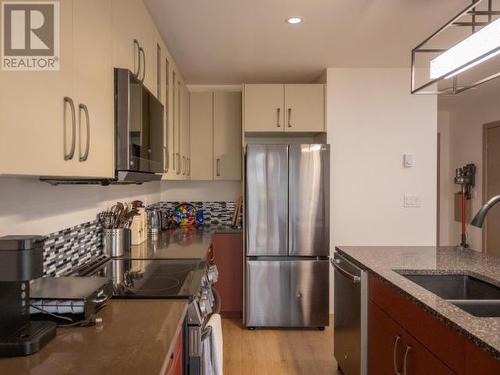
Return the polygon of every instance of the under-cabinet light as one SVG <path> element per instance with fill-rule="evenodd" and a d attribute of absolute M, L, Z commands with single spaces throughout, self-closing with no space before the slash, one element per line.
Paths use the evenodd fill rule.
<path fill-rule="evenodd" d="M 471 68 L 499 54 L 500 52 L 500 18 L 499 18 L 454 46 L 430 62 L 430 79 L 436 79 L 446 75 L 446 78 L 450 78 Z M 455 70 L 463 66 L 463 68 L 456 71 Z"/>
<path fill-rule="evenodd" d="M 294 16 L 293 17 L 289 17 L 286 21 L 290 24 L 299 24 L 303 22 L 303 18 L 302 17 Z"/>

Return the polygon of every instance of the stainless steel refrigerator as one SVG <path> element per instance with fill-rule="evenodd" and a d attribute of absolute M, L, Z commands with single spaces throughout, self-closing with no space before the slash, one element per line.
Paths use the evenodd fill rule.
<path fill-rule="evenodd" d="M 245 321 L 247 327 L 323 327 L 328 325 L 329 309 L 329 145 L 320 144 L 263 145 L 249 144 L 246 150 L 246 252 Z"/>

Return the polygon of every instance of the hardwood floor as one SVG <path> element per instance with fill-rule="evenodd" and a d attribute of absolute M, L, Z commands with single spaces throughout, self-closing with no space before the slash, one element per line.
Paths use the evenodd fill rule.
<path fill-rule="evenodd" d="M 240 319 L 223 319 L 224 351 L 224 375 L 276 375 L 283 374 L 292 375 L 296 374 L 319 375 L 326 374 L 331 375 L 340 374 L 337 370 L 337 364 L 333 356 L 333 331 L 332 324 L 323 331 L 311 330 L 257 330 L 253 331 L 243 328 Z"/>

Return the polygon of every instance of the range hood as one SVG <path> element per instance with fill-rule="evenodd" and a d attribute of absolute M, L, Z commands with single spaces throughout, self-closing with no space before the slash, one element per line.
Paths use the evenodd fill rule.
<path fill-rule="evenodd" d="M 104 186 L 113 185 L 139 185 L 145 182 L 158 181 L 163 177 L 159 174 L 133 171 L 117 171 L 116 177 L 112 179 L 108 178 L 99 178 L 93 179 L 83 178 L 41 177 L 40 180 L 55 186 L 60 185 L 100 185 Z"/>

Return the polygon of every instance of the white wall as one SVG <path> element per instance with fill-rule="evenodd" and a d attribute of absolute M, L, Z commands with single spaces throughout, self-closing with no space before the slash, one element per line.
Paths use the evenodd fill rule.
<path fill-rule="evenodd" d="M 439 190 L 439 245 L 444 246 L 456 245 L 459 242 L 454 233 L 451 226 L 448 221 L 454 214 L 454 205 L 453 196 L 456 189 L 452 183 L 455 169 L 452 168 L 450 160 L 451 156 L 450 152 L 451 122 L 449 111 L 438 111 L 438 131 L 440 135 L 440 157 Z"/>
<path fill-rule="evenodd" d="M 471 202 L 473 214 L 479 210 L 483 201 L 482 191 L 483 165 L 482 155 L 483 145 L 483 124 L 500 120 L 500 104 L 497 82 L 454 97 L 447 97 L 440 99 L 439 104 L 440 110 L 449 112 L 449 126 L 450 138 L 448 151 L 441 151 L 450 153 L 449 164 L 450 175 L 448 180 L 443 182 L 441 187 L 442 195 L 442 200 L 448 200 L 452 206 L 453 193 L 459 190 L 458 186 L 453 184 L 453 176 L 456 168 L 469 163 L 473 163 L 477 165 L 476 185 Z M 454 221 L 452 208 L 448 214 L 441 217 L 441 227 L 446 228 L 449 234 L 449 245 L 457 245 L 460 241 L 460 223 Z M 482 230 L 469 225 L 467 230 L 469 243 L 474 250 L 482 251 Z"/>
<path fill-rule="evenodd" d="M 328 141 L 332 145 L 331 170 L 331 204 L 332 240 L 334 245 L 436 245 L 436 203 L 437 187 L 436 183 L 437 167 L 436 159 L 437 117 L 437 98 L 433 96 L 410 96 L 409 69 L 365 69 L 331 68 L 327 71 L 328 89 Z M 422 208 L 403 208 L 404 194 L 421 196 Z M 405 152 L 414 154 L 415 166 L 408 169 L 403 168 L 402 156 Z"/>
<path fill-rule="evenodd" d="M 96 214 L 117 201 L 130 201 L 138 199 L 150 204 L 162 200 L 197 201 L 226 200 L 236 200 L 241 191 L 239 182 L 198 182 L 192 181 L 152 182 L 141 185 L 108 186 L 86 185 L 53 186 L 33 178 L 16 178 L 0 177 L 0 236 L 11 234 L 37 234 L 44 235 L 82 223 L 96 218 Z"/>

